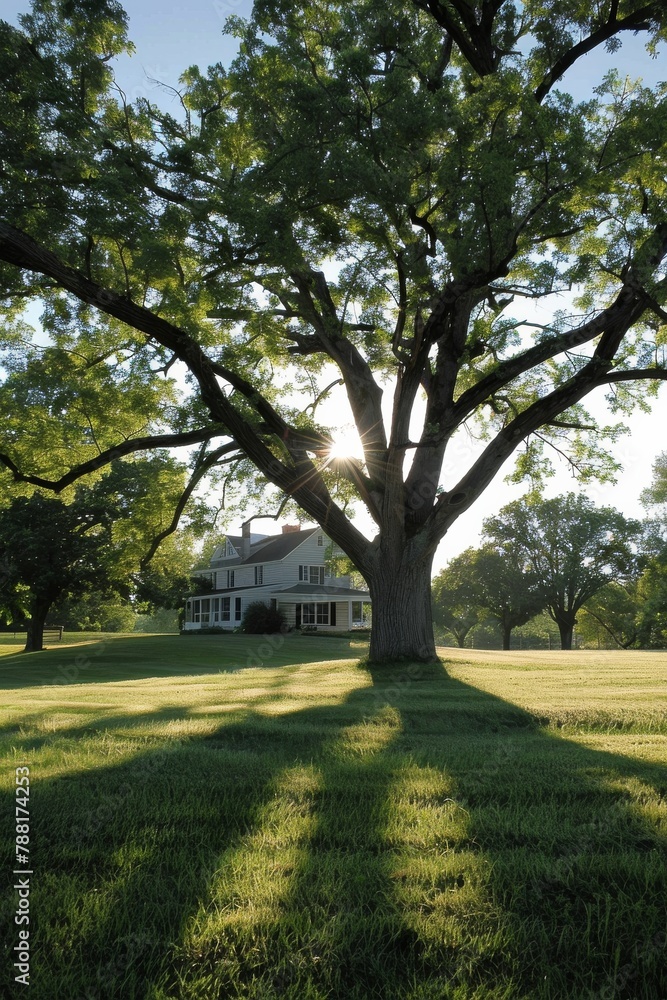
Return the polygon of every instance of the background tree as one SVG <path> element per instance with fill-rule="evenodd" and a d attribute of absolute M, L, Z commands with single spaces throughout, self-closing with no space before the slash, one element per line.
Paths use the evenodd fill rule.
<path fill-rule="evenodd" d="M 23 607 L 29 620 L 25 651 L 37 651 L 43 649 L 43 630 L 51 607 L 61 595 L 81 593 L 94 584 L 101 586 L 108 573 L 100 554 L 109 541 L 110 523 L 107 512 L 86 503 L 64 504 L 61 500 L 34 494 L 31 498 L 16 498 L 10 506 L 0 512 L 0 558 L 8 569 L 0 583 L 0 598 L 4 607 L 17 614 L 17 598 L 23 589 L 24 599 Z"/>
<path fill-rule="evenodd" d="M 479 577 L 476 571 L 476 550 L 468 548 L 449 563 L 433 580 L 432 598 L 433 602 L 433 618 L 436 625 L 441 626 L 451 633 L 460 648 L 464 647 L 466 639 L 472 630 L 480 621 L 484 615 L 481 605 L 482 600 Z"/>
<path fill-rule="evenodd" d="M 78 596 L 69 596 L 56 602 L 52 607 L 49 616 L 51 620 L 63 626 L 66 631 L 127 632 L 134 632 L 137 615 L 130 601 L 122 595 L 111 590 L 101 592 L 97 590 L 88 589 Z"/>
<path fill-rule="evenodd" d="M 472 569 L 478 583 L 478 599 L 489 615 L 497 621 L 501 632 L 503 650 L 509 650 L 512 630 L 528 622 L 545 607 L 545 595 L 540 577 L 527 562 L 524 548 L 514 542 L 506 541 L 502 546 L 486 545 L 474 553 Z"/>
<path fill-rule="evenodd" d="M 112 60 L 128 48 L 125 14 L 114 0 L 37 0 L 18 28 L 0 24 L 1 293 L 7 305 L 5 336 L 11 351 L 25 334 L 20 311 L 28 299 L 41 299 L 49 350 L 9 381 L 8 396 L 30 409 L 30 420 L 9 423 L 0 452 L 14 478 L 57 491 L 122 449 L 200 444 L 198 474 L 209 473 L 220 460 L 254 468 L 327 531 L 367 580 L 374 603 L 370 659 L 435 657 L 430 611 L 430 569 L 441 538 L 522 445 L 518 474 L 542 467 L 541 450 L 550 442 L 584 475 L 608 471 L 598 429 L 580 403 L 594 388 L 612 386 L 617 407 L 631 406 L 633 382 L 655 387 L 667 374 L 661 336 L 667 298 L 667 221 L 662 158 L 667 122 L 667 95 L 609 73 L 578 101 L 556 88 L 573 64 L 600 46 L 616 49 L 627 32 L 643 33 L 649 48 L 665 37 L 665 5 L 659 0 L 608 0 L 595 4 L 497 0 L 472 7 L 467 1 L 256 3 L 250 21 L 230 20 L 241 49 L 233 68 L 187 69 L 177 104 L 166 113 L 142 98 L 130 104 L 112 86 Z M 333 464 L 331 432 L 314 418 L 319 399 L 341 382 L 364 456 Z M 485 447 L 443 479 L 443 461 L 458 430 L 473 423 L 485 430 Z M 578 296 L 569 314 L 531 324 L 524 305 L 574 287 Z M 378 531 L 369 541 L 346 514 L 353 495 L 364 504 Z M 187 371 L 189 381 L 181 396 L 173 373 Z M 133 392 L 142 418 L 131 419 Z M 42 462 L 30 458 L 41 440 Z"/>
<path fill-rule="evenodd" d="M 658 455 L 654 463 L 652 484 L 642 493 L 641 501 L 651 515 L 645 524 L 643 547 L 646 563 L 643 574 L 638 582 L 638 605 L 637 622 L 638 640 L 642 646 L 650 648 L 665 648 L 667 644 L 667 451 Z"/>
<path fill-rule="evenodd" d="M 517 545 L 539 580 L 548 611 L 558 626 L 563 649 L 571 649 L 578 610 L 611 580 L 621 581 L 631 576 L 635 560 L 633 544 L 639 538 L 641 527 L 639 522 L 627 519 L 613 508 L 598 506 L 583 495 L 569 494 L 545 500 L 531 496 L 509 504 L 494 517 L 485 521 L 485 531 L 495 545 Z"/>
<path fill-rule="evenodd" d="M 638 619 L 641 613 L 640 607 L 641 599 L 637 580 L 633 579 L 622 583 L 613 581 L 607 584 L 585 602 L 577 620 L 580 634 L 585 645 L 609 646 L 623 648 L 630 648 L 640 642 Z"/>
<path fill-rule="evenodd" d="M 173 601 L 181 597 L 186 566 L 192 563 L 192 546 L 170 540 L 174 506 L 183 494 L 185 469 L 167 454 L 158 453 L 148 457 L 112 462 L 94 482 L 68 490 L 70 503 L 35 492 L 30 497 L 15 497 L 0 513 L 0 561 L 6 568 L 0 584 L 5 614 L 13 620 L 28 618 L 27 652 L 43 649 L 43 628 L 50 610 L 58 602 L 65 611 L 72 601 L 84 600 L 89 609 L 79 608 L 82 624 L 93 627 L 101 621 L 103 605 L 126 603 L 133 594 L 146 601 L 149 590 L 154 607 L 162 600 Z M 116 607 L 114 620 L 130 624 L 130 616 Z M 158 556 L 154 556 L 163 535 L 169 540 Z M 192 585 L 186 576 L 186 589 Z"/>

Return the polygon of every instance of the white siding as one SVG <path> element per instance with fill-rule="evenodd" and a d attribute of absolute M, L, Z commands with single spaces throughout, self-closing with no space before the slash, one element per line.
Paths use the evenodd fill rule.
<path fill-rule="evenodd" d="M 336 629 L 349 630 L 349 603 L 346 601 L 336 602 Z"/>
<path fill-rule="evenodd" d="M 280 579 L 271 582 L 294 583 L 299 583 L 299 565 L 324 565 L 326 552 L 330 542 L 327 536 L 320 530 L 316 530 L 312 535 L 282 560 L 282 570 Z M 323 545 L 318 546 L 318 536 L 322 538 Z"/>
<path fill-rule="evenodd" d="M 292 582 L 292 578 L 287 575 L 285 566 L 283 562 L 273 562 L 263 564 L 263 569 L 264 583 L 269 584 L 274 586 L 284 584 L 287 582 Z"/>
<path fill-rule="evenodd" d="M 279 600 L 278 604 L 278 608 L 283 614 L 285 616 L 286 622 L 289 628 L 294 628 L 296 623 L 296 616 L 295 612 L 296 606 L 294 602 L 290 603 L 284 603 Z"/>

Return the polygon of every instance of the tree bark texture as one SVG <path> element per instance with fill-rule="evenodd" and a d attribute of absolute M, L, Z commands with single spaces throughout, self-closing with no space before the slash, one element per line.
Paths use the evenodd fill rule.
<path fill-rule="evenodd" d="M 43 640 L 43 636 L 46 620 L 51 604 L 52 603 L 39 599 L 35 599 L 32 604 L 31 609 L 31 616 L 27 626 L 27 633 L 26 644 L 24 648 L 24 652 L 29 652 L 40 651 L 44 649 Z"/>
<path fill-rule="evenodd" d="M 407 549 L 401 558 L 380 563 L 377 570 L 368 581 L 372 600 L 373 624 L 370 643 L 369 658 L 372 663 L 389 663 L 398 661 L 429 662 L 437 661 L 433 629 L 431 599 L 431 571 L 432 555 L 415 560 Z"/>

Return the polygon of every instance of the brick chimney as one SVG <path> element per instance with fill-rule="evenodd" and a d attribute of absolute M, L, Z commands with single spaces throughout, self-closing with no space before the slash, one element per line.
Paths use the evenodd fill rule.
<path fill-rule="evenodd" d="M 301 529 L 299 524 L 295 525 L 282 525 L 282 534 L 286 534 L 300 531 Z"/>
<path fill-rule="evenodd" d="M 250 520 L 248 520 L 242 524 L 241 558 L 244 559 L 248 558 L 250 554 L 251 535 L 250 526 Z"/>

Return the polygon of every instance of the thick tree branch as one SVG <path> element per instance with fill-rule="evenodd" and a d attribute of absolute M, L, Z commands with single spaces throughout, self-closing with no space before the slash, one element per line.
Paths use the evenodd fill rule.
<path fill-rule="evenodd" d="M 655 368 L 648 368 L 625 371 L 612 372 L 606 375 L 601 378 L 598 383 L 600 385 L 629 381 L 654 380 L 667 381 L 667 369 Z"/>
<path fill-rule="evenodd" d="M 160 545 L 166 538 L 177 530 L 182 514 L 194 491 L 207 472 L 215 466 L 234 461 L 239 456 L 233 455 L 224 459 L 224 456 L 229 454 L 230 448 L 236 448 L 235 444 L 223 446 L 204 456 L 197 462 L 188 482 L 177 504 L 171 521 L 167 528 L 154 537 L 146 554 L 141 560 L 140 565 L 141 572 L 145 571 Z"/>
<path fill-rule="evenodd" d="M 7 455 L 0 453 L 0 460 L 11 472 L 15 481 L 28 483 L 58 493 L 84 476 L 101 468 L 124 455 L 139 451 L 145 451 L 162 448 L 176 448 L 200 443 L 218 436 L 227 435 L 228 431 L 222 426 L 211 426 L 178 434 L 152 435 L 139 438 L 129 439 L 101 452 L 94 458 L 76 466 L 57 480 L 51 480 L 21 472 L 15 462 Z M 222 447 L 223 454 L 237 448 L 233 442 Z"/>
<path fill-rule="evenodd" d="M 578 402 L 594 388 L 609 380 L 609 370 L 614 362 L 595 356 L 577 374 L 547 395 L 535 401 L 506 425 L 486 448 L 452 490 L 439 498 L 427 522 L 427 529 L 434 541 L 438 540 L 463 511 L 469 508 L 489 484 L 504 463 L 527 437 Z"/>
<path fill-rule="evenodd" d="M 531 348 L 498 364 L 495 369 L 469 389 L 463 392 L 456 402 L 452 412 L 452 430 L 461 423 L 488 398 L 516 378 L 557 355 L 601 337 L 598 353 L 598 357 L 607 356 L 609 348 L 615 344 L 614 353 L 620 338 L 637 322 L 648 307 L 644 290 L 637 286 L 633 272 L 626 275 L 626 281 L 612 304 L 592 319 L 571 331 L 545 339 Z M 655 269 L 667 255 L 667 226 L 658 226 L 643 248 L 651 253 L 644 266 Z"/>
<path fill-rule="evenodd" d="M 589 36 L 578 43 L 561 56 L 545 75 L 542 81 L 535 91 L 535 99 L 541 103 L 552 87 L 573 64 L 582 56 L 586 54 L 618 33 L 627 30 L 637 31 L 648 28 L 651 21 L 657 21 L 664 10 L 663 2 L 652 2 L 642 7 L 621 19 L 617 21 L 614 10 L 609 20 Z"/>
<path fill-rule="evenodd" d="M 290 495 L 348 552 L 361 569 L 369 544 L 363 535 L 350 524 L 341 508 L 333 501 L 316 467 L 304 458 L 290 467 L 274 455 L 255 428 L 234 406 L 218 384 L 215 365 L 190 335 L 147 309 L 90 280 L 80 273 L 62 263 L 56 255 L 41 246 L 23 232 L 0 220 L 0 259 L 18 267 L 42 274 L 55 280 L 60 288 L 145 334 L 170 350 L 185 363 L 198 382 L 201 399 L 209 409 L 213 419 L 223 424 L 238 446 L 270 481 Z M 255 389 L 255 398 L 270 406 Z"/>
<path fill-rule="evenodd" d="M 364 451 L 367 467 L 371 476 L 385 464 L 387 444 L 381 406 L 382 392 L 373 375 L 371 368 L 353 343 L 341 334 L 342 325 L 323 272 L 310 271 L 302 273 L 293 273 L 291 277 L 298 291 L 302 315 L 310 323 L 324 350 L 340 369 Z"/>
<path fill-rule="evenodd" d="M 416 7 L 428 12 L 453 40 L 466 60 L 479 76 L 484 76 L 493 72 L 496 67 L 498 55 L 492 44 L 491 37 L 494 16 L 500 5 L 499 0 L 484 4 L 484 9 L 480 25 L 476 21 L 474 15 L 474 7 L 465 0 L 413 0 Z"/>

